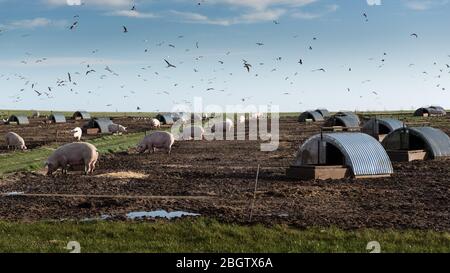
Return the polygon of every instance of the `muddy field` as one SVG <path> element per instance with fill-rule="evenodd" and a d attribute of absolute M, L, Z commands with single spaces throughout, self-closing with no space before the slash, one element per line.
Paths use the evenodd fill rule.
<path fill-rule="evenodd" d="M 292 161 L 299 145 L 310 136 L 319 132 L 320 124 L 309 125 L 297 123 L 295 118 L 282 118 L 280 126 L 280 148 L 274 152 L 260 152 L 260 143 L 253 141 L 185 141 L 176 143 L 171 156 L 162 153 L 138 155 L 132 150 L 126 153 L 103 156 L 100 161 L 98 170 L 94 176 L 82 176 L 72 173 L 67 176 L 45 177 L 43 172 L 17 174 L 6 177 L 0 181 L 0 193 L 21 192 L 39 194 L 103 195 L 97 197 L 69 196 L 0 196 L 0 220 L 52 220 L 93 218 L 107 215 L 114 219 L 126 220 L 125 214 L 134 211 L 150 211 L 162 209 L 170 211 L 187 211 L 218 219 L 225 222 L 248 223 L 258 163 L 261 167 L 252 222 L 267 224 L 283 223 L 298 227 L 319 226 L 335 226 L 347 229 L 366 227 L 379 228 L 450 230 L 450 160 L 394 164 L 395 172 L 393 177 L 362 180 L 349 179 L 328 181 L 294 181 L 286 178 L 285 171 Z M 436 120 L 437 127 L 447 123 L 448 118 Z M 142 196 L 168 196 L 165 198 L 153 199 Z M 126 198 L 122 196 L 134 196 L 137 198 Z"/>
<path fill-rule="evenodd" d="M 65 143 L 73 141 L 73 135 L 69 132 L 76 127 L 82 128 L 89 121 L 83 120 L 79 120 L 67 119 L 67 123 L 48 123 L 46 118 L 36 118 L 34 119 L 30 119 L 30 124 L 26 125 L 0 125 L 0 153 L 5 153 L 9 152 L 4 141 L 4 135 L 8 132 L 15 132 L 24 138 L 28 149 L 34 149 L 45 145 Z M 146 130 L 150 130 L 149 121 L 150 120 L 142 118 L 125 117 L 123 118 L 112 118 L 113 122 L 128 127 L 128 133 L 142 132 Z M 103 136 L 102 134 L 96 135 L 89 135 L 83 134 L 83 140 L 87 140 L 97 138 Z"/>

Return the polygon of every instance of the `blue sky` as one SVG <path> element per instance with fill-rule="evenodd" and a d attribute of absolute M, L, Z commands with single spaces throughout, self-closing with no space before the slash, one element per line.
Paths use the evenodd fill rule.
<path fill-rule="evenodd" d="M 0 109 L 38 109 L 108 111 L 134 111 L 139 106 L 142 111 L 170 111 L 174 104 L 192 102 L 194 97 L 202 97 L 205 104 L 229 105 L 244 104 L 260 105 L 275 104 L 280 106 L 281 111 L 299 111 L 324 107 L 334 110 L 382 110 L 409 109 L 435 104 L 450 108 L 450 69 L 447 65 L 450 61 L 450 2 L 446 0 L 355 0 L 349 1 L 313 0 L 198 0 L 135 1 L 127 0 L 84 0 L 80 6 L 76 0 L 0 0 Z M 243 65 L 243 59 L 253 66 L 249 74 Z M 167 68 L 164 58 L 178 67 Z M 68 29 L 75 21 L 79 22 L 73 30 Z M 127 26 L 129 33 L 123 33 L 122 26 Z M 72 82 L 68 82 L 68 72 L 72 75 Z M 91 68 L 96 71 L 86 75 Z M 322 68 L 326 71 L 313 71 Z"/>

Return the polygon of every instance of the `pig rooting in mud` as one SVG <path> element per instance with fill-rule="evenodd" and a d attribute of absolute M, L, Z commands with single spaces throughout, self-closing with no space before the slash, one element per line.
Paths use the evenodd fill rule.
<path fill-rule="evenodd" d="M 136 148 L 137 152 L 139 153 L 143 153 L 148 150 L 151 152 L 155 152 L 157 148 L 158 149 L 162 149 L 166 150 L 169 155 L 170 155 L 172 146 L 175 142 L 175 138 L 173 134 L 166 132 L 158 131 L 158 132 L 151 133 L 153 134 L 147 136 L 140 142 Z"/>
<path fill-rule="evenodd" d="M 54 175 L 52 174 L 61 168 L 63 174 L 66 174 L 69 167 L 84 166 L 84 173 L 85 175 L 94 173 L 95 167 L 98 160 L 99 155 L 95 146 L 91 144 L 82 142 L 74 143 L 67 144 L 58 148 L 48 159 L 45 164 L 48 169 L 47 174 L 49 176 Z"/>

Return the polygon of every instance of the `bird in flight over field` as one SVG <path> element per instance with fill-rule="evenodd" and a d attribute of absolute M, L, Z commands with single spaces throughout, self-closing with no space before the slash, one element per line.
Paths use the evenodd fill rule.
<path fill-rule="evenodd" d="M 167 66 L 167 68 L 172 68 L 170 67 L 175 68 L 177 67 L 174 65 L 173 65 L 165 59 L 163 60 L 166 62 Z"/>

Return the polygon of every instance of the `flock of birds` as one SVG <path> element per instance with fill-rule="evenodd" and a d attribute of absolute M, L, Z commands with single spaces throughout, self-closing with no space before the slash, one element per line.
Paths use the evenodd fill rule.
<path fill-rule="evenodd" d="M 98 73 L 99 69 L 86 62 L 81 63 L 84 70 L 83 72 L 67 72 L 66 77 L 57 78 L 54 86 L 50 86 L 42 88 L 38 83 L 25 76 L 17 74 L 13 74 L 14 77 L 24 82 L 24 87 L 20 89 L 18 93 L 9 97 L 16 103 L 21 102 L 26 95 L 25 91 L 31 89 L 37 96 L 49 99 L 54 98 L 55 90 L 61 88 L 65 88 L 69 91 L 75 94 L 79 94 L 77 87 L 79 81 L 83 80 L 82 76 L 89 77 Z M 105 65 L 103 72 L 99 77 L 100 80 L 104 80 L 111 76 L 120 77 L 119 73 L 112 69 L 109 65 Z M 213 91 L 223 92 L 227 91 L 213 86 L 218 81 L 217 77 L 206 79 L 202 78 L 201 82 L 205 82 L 209 85 L 206 91 Z M 164 64 L 166 69 L 176 69 L 185 63 L 181 61 L 176 64 L 167 57 L 160 61 Z M 80 15 L 75 15 L 72 22 L 68 28 L 69 31 L 76 31 L 80 26 Z M 242 61 L 242 69 L 248 73 L 253 73 L 255 65 L 244 59 Z M 440 79 L 443 73 L 450 68 L 450 64 L 445 64 L 445 67 L 439 68 L 439 74 L 435 77 Z M 386 63 L 388 54 L 384 52 L 380 60 L 379 68 L 382 68 Z M 326 67 L 319 67 L 309 72 L 316 72 L 327 73 Z M 125 36 L 132 31 L 126 25 L 122 25 L 122 31 Z M 39 58 L 34 60 L 34 64 L 45 63 L 49 58 Z M 123 95 L 124 100 L 137 93 L 133 90 L 128 93 Z M 305 63 L 305 59 L 301 57 L 296 62 L 301 68 Z M 136 77 L 144 81 L 149 81 L 141 72 Z M 207 57 L 200 55 L 196 55 L 193 60 L 199 61 Z M 283 80 L 290 81 L 290 85 L 294 85 L 294 81 L 288 76 L 284 76 Z M 226 60 L 220 58 L 216 63 L 221 66 L 225 64 Z M 167 90 L 155 93 L 161 95 L 172 95 Z M 368 13 L 362 13 L 363 20 L 368 22 L 369 18 Z M 418 33 L 410 33 L 411 39 L 419 39 Z M 11 77 L 2 73 L 0 78 L 9 81 Z M 264 42 L 259 41 L 254 44 L 258 47 L 265 47 Z M 284 58 L 279 56 L 274 59 L 280 65 Z M 436 87 L 444 91 L 447 89 L 439 82 Z M 247 96 L 239 99 L 243 102 L 250 100 L 252 97 Z M 146 66 L 139 69 L 145 71 L 152 69 L 152 66 Z M 194 45 L 196 50 L 200 49 L 200 42 L 196 41 Z M 178 46 L 173 43 L 167 43 L 167 47 L 174 48 Z M 313 43 L 306 47 L 308 51 L 313 51 Z M 160 42 L 155 45 L 161 48 L 167 42 Z M 134 4 L 129 10 L 137 12 L 137 8 Z M 192 72 L 199 73 L 201 69 L 194 67 Z M 101 50 L 95 49 L 90 52 L 95 55 Z M 370 79 L 361 81 L 362 85 L 372 81 Z M 377 96 L 381 95 L 376 91 L 370 91 L 373 95 Z M 26 66 L 30 61 L 24 60 L 20 62 Z M 274 20 L 273 25 L 280 25 L 280 21 Z M 146 47 L 143 53 L 150 53 L 150 49 Z M 225 57 L 231 55 L 231 50 L 224 54 Z M 177 39 L 183 39 L 185 35 L 178 35 Z M 291 95 L 291 92 L 283 92 L 282 95 Z M 352 67 L 347 67 L 348 72 L 353 72 Z M 269 72 L 275 72 L 278 68 L 274 67 Z M 155 71 L 154 75 L 159 76 L 161 72 Z M 258 66 L 263 66 L 266 64 L 260 61 Z M 197 2 L 197 5 L 202 5 L 205 1 Z M 313 37 L 311 41 L 317 41 L 318 37 Z M 31 57 L 32 53 L 26 53 L 26 57 Z M 423 71 L 422 75 L 428 75 L 428 71 Z M 178 87 L 179 83 L 173 83 L 173 87 Z M 184 99 L 183 103 L 189 104 L 190 102 Z M 126 85 L 122 84 L 120 88 L 125 89 Z M 349 86 L 345 91 L 352 92 Z M 228 75 L 233 77 L 233 72 L 229 72 Z M 295 72 L 294 76 L 298 76 L 300 72 Z M 412 63 L 407 66 L 411 67 L 416 65 Z M 114 105 L 110 103 L 106 107 L 111 107 Z M 0 35 L 5 31 L 0 29 Z M 193 49 L 186 49 L 186 53 Z M 87 91 L 91 95 L 94 91 Z M 141 110 L 140 105 L 135 108 Z M 298 38 L 297 34 L 292 38 Z M 375 58 L 369 58 L 371 62 Z M 256 78 L 260 74 L 254 74 Z M 190 88 L 195 89 L 194 84 Z M 432 63 L 437 66 L 437 62 Z M 159 111 L 159 109 L 154 109 L 154 111 Z M 214 72 L 218 71 L 214 68 Z M 143 41 L 148 43 L 148 40 Z M 227 81 L 222 82 L 227 84 Z"/>

